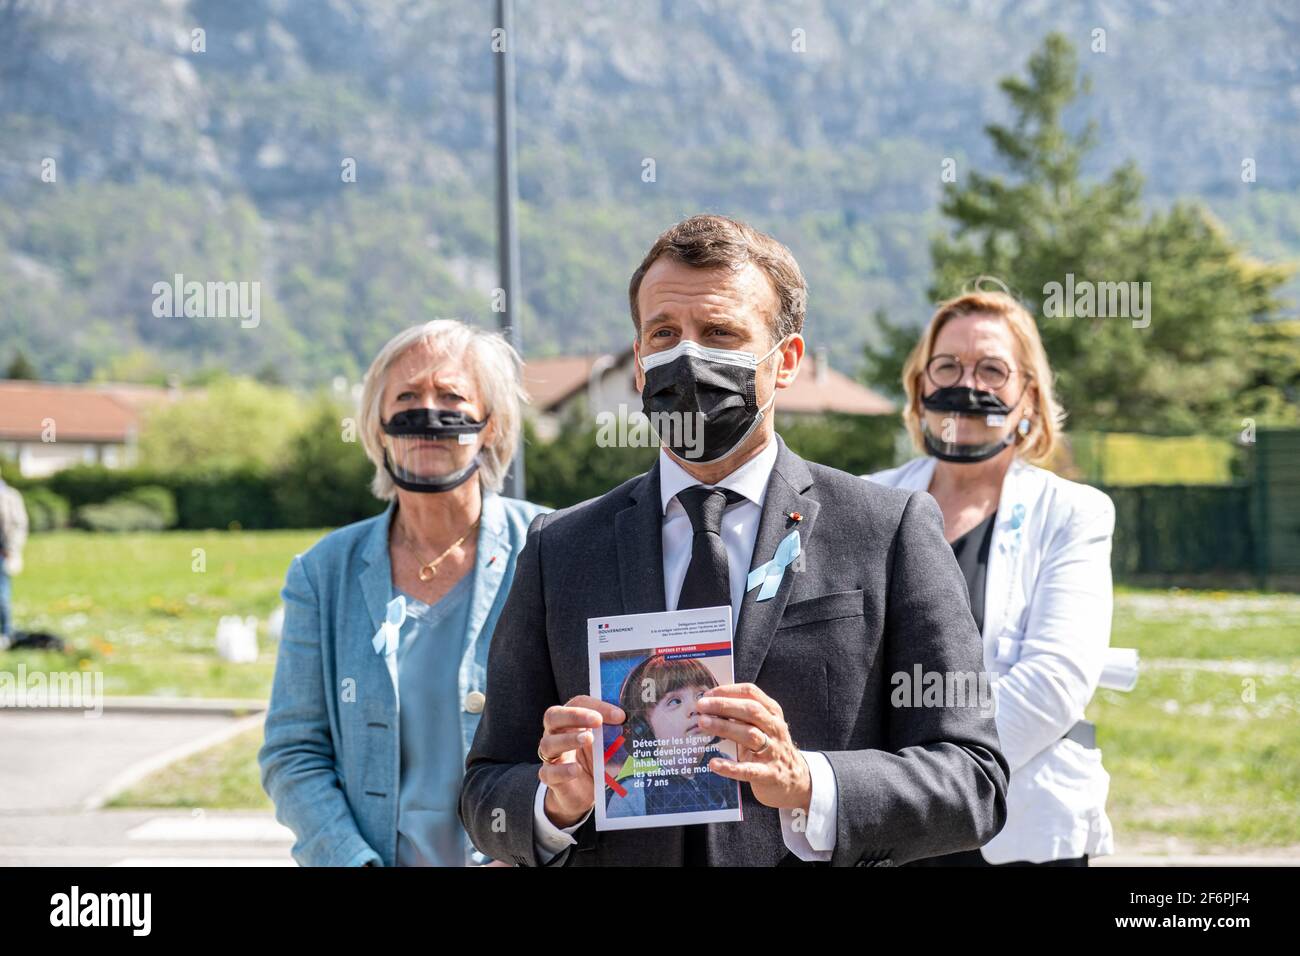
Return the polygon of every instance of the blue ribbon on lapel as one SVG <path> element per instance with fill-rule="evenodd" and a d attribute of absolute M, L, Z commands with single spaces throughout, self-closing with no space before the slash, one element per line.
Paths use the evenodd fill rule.
<path fill-rule="evenodd" d="M 763 584 L 755 600 L 764 601 L 773 597 L 781 584 L 786 567 L 798 557 L 801 551 L 799 531 L 795 529 L 781 541 L 772 560 L 752 570 L 747 579 L 746 592 Z"/>
<path fill-rule="evenodd" d="M 404 595 L 399 594 L 388 603 L 386 610 L 386 618 L 372 639 L 372 645 L 375 653 L 386 656 L 396 649 L 401 626 L 406 618 L 406 604 Z"/>

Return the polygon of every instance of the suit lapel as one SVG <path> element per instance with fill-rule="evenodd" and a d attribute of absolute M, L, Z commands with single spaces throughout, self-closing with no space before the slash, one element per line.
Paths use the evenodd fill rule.
<path fill-rule="evenodd" d="M 474 573 L 465 655 L 473 656 L 476 642 L 488 615 L 494 605 L 514 547 L 506 533 L 505 507 L 499 495 L 485 491 L 482 501 L 480 526 L 477 541 Z"/>
<path fill-rule="evenodd" d="M 615 516 L 620 589 L 625 613 L 661 612 L 667 608 L 664 587 L 662 539 L 663 516 L 660 495 L 658 460 L 631 492 L 629 504 Z M 798 527 L 802 549 L 809 549 L 820 503 L 803 495 L 812 485 L 811 475 L 804 461 L 788 449 L 777 434 L 778 454 L 768 481 L 749 571 L 771 560 L 781 540 Z M 773 598 L 757 603 L 758 587 L 745 593 L 737 623 L 734 648 L 735 681 L 755 682 L 791 593 L 795 573 L 789 568 Z M 737 828 L 708 825 L 706 837 L 710 859 L 749 859 L 750 854 Z M 660 852 L 666 835 L 657 838 L 647 851 Z M 797 511 L 802 517 L 798 523 L 787 517 L 787 513 Z M 684 840 L 684 830 L 677 837 Z"/>
<path fill-rule="evenodd" d="M 385 620 L 387 605 L 392 595 L 392 578 L 388 547 L 389 531 L 396 505 L 393 501 L 378 522 L 373 525 L 363 549 L 362 558 L 365 565 L 359 576 L 360 583 L 368 617 L 368 630 L 351 637 L 360 643 L 362 658 L 378 661 L 386 670 L 395 700 L 398 692 L 398 680 L 395 654 L 383 657 L 373 651 L 371 640 Z"/>
<path fill-rule="evenodd" d="M 359 576 L 363 595 L 371 625 L 371 636 L 385 620 L 386 609 L 391 593 L 391 569 L 388 551 L 389 530 L 396 507 L 395 503 L 390 503 L 382 518 L 373 525 L 364 547 L 362 557 L 366 565 Z"/>
<path fill-rule="evenodd" d="M 662 532 L 663 519 L 659 490 L 659 464 L 657 460 L 653 466 L 632 489 L 630 505 L 617 513 L 615 520 L 619 579 L 624 613 L 663 612 L 666 608 L 663 573 Z"/>
<path fill-rule="evenodd" d="M 772 559 L 779 544 L 793 530 L 798 529 L 803 552 L 816 547 L 813 532 L 820 504 L 804 494 L 813 484 L 806 462 L 789 450 L 779 435 L 774 435 L 778 451 L 767 485 L 753 552 L 749 568 L 750 572 Z M 734 646 L 735 681 L 739 683 L 756 683 L 788 601 L 797 573 L 793 565 L 787 568 L 775 595 L 767 601 L 756 601 L 762 585 L 746 591 L 742 599 Z M 707 825 L 708 858 L 715 861 L 722 859 L 750 864 L 758 862 L 754 845 L 742 828 L 724 825 Z M 741 786 L 742 803 L 747 817 L 776 813 L 758 804 L 747 787 Z M 796 522 L 786 515 L 797 511 L 802 519 Z"/>
<path fill-rule="evenodd" d="M 802 552 L 813 546 L 813 533 L 820 503 L 804 494 L 813 484 L 806 462 L 789 450 L 778 434 L 773 437 L 778 443 L 778 454 L 769 478 L 749 570 L 753 570 L 771 560 L 782 540 L 794 530 L 798 529 Z M 796 574 L 793 566 L 786 570 L 776 594 L 767 601 L 757 601 L 761 586 L 748 590 L 743 597 L 735 637 L 735 680 L 742 683 L 756 681 L 788 601 Z M 787 515 L 797 511 L 802 519 L 798 523 Z"/>

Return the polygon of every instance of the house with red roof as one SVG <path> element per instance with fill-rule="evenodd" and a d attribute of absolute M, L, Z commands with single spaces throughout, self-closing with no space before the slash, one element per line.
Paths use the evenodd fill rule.
<path fill-rule="evenodd" d="M 640 412 L 643 403 L 635 385 L 635 370 L 632 348 L 616 354 L 536 358 L 528 360 L 524 367 L 524 385 L 531 398 L 531 410 L 539 437 L 547 441 L 555 436 L 566 416 L 574 414 L 585 400 L 585 414 L 593 418 L 603 412 Z M 895 414 L 896 409 L 892 401 L 831 367 L 824 348 L 806 354 L 798 376 L 791 387 L 777 391 L 774 409 L 783 419 L 789 417 L 810 418 L 832 413 L 866 416 Z"/>
<path fill-rule="evenodd" d="M 136 441 L 143 412 L 155 404 L 177 398 L 178 390 L 152 386 L 113 384 L 66 384 L 19 380 L 0 380 L 0 456 L 16 461 L 20 474 L 26 477 L 43 477 L 77 464 L 99 464 L 109 467 L 125 467 L 134 463 Z"/>

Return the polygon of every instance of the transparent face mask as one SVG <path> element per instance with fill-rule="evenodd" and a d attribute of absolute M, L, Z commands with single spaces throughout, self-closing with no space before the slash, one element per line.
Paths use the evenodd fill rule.
<path fill-rule="evenodd" d="M 479 466 L 480 433 L 487 421 L 476 421 L 463 412 L 432 409 L 414 409 L 396 413 L 383 425 L 386 466 L 398 486 L 414 491 L 444 491 L 456 486 L 472 475 Z"/>
<path fill-rule="evenodd" d="M 927 450 L 942 461 L 973 462 L 989 459 L 1014 443 L 1018 434 L 1027 434 L 1029 421 L 1023 413 L 1006 404 L 992 392 L 967 388 L 954 387 L 940 389 L 922 398 L 921 427 Z"/>
<path fill-rule="evenodd" d="M 475 445 L 478 441 L 473 435 L 467 435 L 460 439 L 434 439 L 411 436 L 386 436 L 389 459 L 394 470 L 409 481 L 424 481 L 435 480 L 463 468 L 473 457 L 473 453 L 466 455 L 463 445 Z"/>

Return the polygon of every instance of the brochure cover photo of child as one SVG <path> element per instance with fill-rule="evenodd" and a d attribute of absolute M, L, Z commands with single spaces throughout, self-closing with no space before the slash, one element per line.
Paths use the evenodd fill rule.
<path fill-rule="evenodd" d="M 739 783 L 708 770 L 708 762 L 715 757 L 736 758 L 736 742 L 700 732 L 696 703 L 708 690 L 732 681 L 732 652 L 728 608 L 707 609 L 717 617 L 726 611 L 725 629 L 701 632 L 698 621 L 688 625 L 685 620 L 668 625 L 668 633 L 691 640 L 649 647 L 594 647 L 599 686 L 592 692 L 624 710 L 624 724 L 604 727 L 603 746 L 597 758 L 597 781 L 604 780 L 603 798 L 597 801 L 597 829 L 608 829 L 741 820 Z M 624 646 L 632 635 L 598 627 L 595 641 Z M 662 618 L 680 614 L 699 616 L 697 611 L 606 619 L 612 622 L 638 617 Z M 655 628 L 655 639 L 668 635 L 663 627 Z"/>

